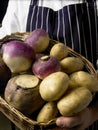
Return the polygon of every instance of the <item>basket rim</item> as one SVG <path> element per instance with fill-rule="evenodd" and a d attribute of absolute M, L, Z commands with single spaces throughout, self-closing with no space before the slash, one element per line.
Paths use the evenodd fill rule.
<path fill-rule="evenodd" d="M 1 39 L 0 40 L 0 46 L 2 46 L 6 41 L 10 39 L 11 40 L 12 39 L 23 40 L 23 42 L 25 38 L 29 35 L 30 35 L 31 32 L 15 32 L 17 33 L 12 33 L 9 35 L 7 35 Z M 97 73 L 92 63 L 87 59 L 85 59 L 87 58 L 75 51 L 71 48 L 67 46 L 68 49 L 70 54 L 74 55 L 75 56 L 80 57 L 83 61 L 88 67 L 89 69 L 92 68 L 92 70 L 91 74 L 94 74 L 94 72 L 97 77 Z M 58 41 L 51 39 L 50 38 L 50 43 L 52 41 L 53 44 L 55 44 L 59 42 L 60 41 Z"/>

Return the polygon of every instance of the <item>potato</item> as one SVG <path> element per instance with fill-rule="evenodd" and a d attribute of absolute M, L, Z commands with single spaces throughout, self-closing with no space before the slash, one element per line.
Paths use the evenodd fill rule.
<path fill-rule="evenodd" d="M 37 119 L 38 122 L 47 122 L 51 120 L 57 116 L 58 115 L 58 111 L 57 106 L 55 102 L 47 102 L 42 108 L 38 114 Z"/>
<path fill-rule="evenodd" d="M 86 88 L 84 87 L 80 87 L 82 88 L 78 88 L 74 90 L 74 89 L 70 91 L 68 92 L 70 93 L 65 94 L 64 97 L 63 97 L 58 101 L 57 106 L 58 109 L 61 114 L 61 115 L 66 116 L 72 116 L 81 111 L 89 105 L 92 100 L 92 95 L 90 91 Z"/>
<path fill-rule="evenodd" d="M 66 73 L 62 72 L 58 71 L 60 72 L 56 72 L 51 74 L 45 78 L 43 80 L 40 85 L 39 91 L 41 95 L 42 98 L 46 101 L 53 101 L 57 100 L 64 94 L 68 87 L 69 83 L 69 77 Z"/>
<path fill-rule="evenodd" d="M 75 57 L 67 57 L 63 59 L 63 61 L 62 59 L 60 63 L 61 65 L 62 70 L 67 73 L 70 74 L 72 73 L 83 69 L 84 65 L 83 61 L 79 58 Z"/>
<path fill-rule="evenodd" d="M 95 92 L 98 91 L 98 79 L 94 77 L 92 77 L 94 76 L 88 73 L 89 72 L 81 71 L 77 71 L 79 72 L 75 72 L 70 75 L 69 89 L 70 88 L 85 87 L 89 89 L 91 92 Z"/>
<path fill-rule="evenodd" d="M 59 59 L 60 60 L 67 56 L 68 54 L 68 50 L 67 46 L 66 46 L 62 43 L 59 42 L 53 46 L 50 51 L 50 55 L 55 57 Z"/>
<path fill-rule="evenodd" d="M 40 81 L 37 77 L 33 75 L 23 74 L 24 75 L 19 75 L 14 77 L 9 80 L 5 89 L 4 97 L 7 102 L 14 107 L 23 113 L 27 115 L 32 113 L 41 107 L 44 102 L 41 97 L 39 93 L 39 87 Z"/>

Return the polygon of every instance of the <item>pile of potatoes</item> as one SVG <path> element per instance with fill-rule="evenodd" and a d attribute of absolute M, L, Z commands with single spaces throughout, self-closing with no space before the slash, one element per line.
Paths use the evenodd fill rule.
<path fill-rule="evenodd" d="M 4 93 L 4 97 L 7 102 L 21 112 L 26 115 L 29 115 L 37 111 L 36 120 L 36 121 L 41 122 L 47 122 L 61 115 L 66 116 L 72 116 L 81 111 L 88 106 L 91 102 L 93 98 L 93 93 L 97 91 L 98 91 L 98 82 L 97 78 L 94 77 L 84 69 L 85 65 L 81 58 L 69 55 L 69 51 L 67 46 L 66 46 L 62 43 L 58 42 L 52 46 L 48 52 L 49 53 L 45 53 L 49 45 L 49 36 L 45 31 L 41 29 L 37 29 L 32 32 L 24 41 L 20 41 L 16 40 L 10 42 L 6 43 L 2 50 L 2 58 L 5 63 L 9 68 L 12 74 L 12 77 L 8 80 Z M 22 42 L 20 47 L 19 49 L 20 44 L 16 42 Z M 27 47 L 28 50 L 26 50 L 26 45 Z M 15 49 L 14 46 L 14 42 L 15 44 Z"/>

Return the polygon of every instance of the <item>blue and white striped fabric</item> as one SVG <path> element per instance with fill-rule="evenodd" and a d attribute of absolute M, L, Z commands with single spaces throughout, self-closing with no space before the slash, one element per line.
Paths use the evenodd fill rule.
<path fill-rule="evenodd" d="M 31 31 L 37 28 L 42 28 L 46 30 L 49 34 L 51 38 L 52 38 L 59 41 L 64 42 L 64 43 L 83 55 L 88 59 L 95 65 L 96 60 L 96 56 L 95 49 L 96 51 L 97 33 L 97 29 L 96 10 L 96 6 L 95 2 L 92 1 L 94 0 L 87 0 L 90 2 L 85 2 L 81 4 L 77 4 L 73 5 L 65 6 L 61 9 L 57 11 L 55 11 L 49 8 L 45 7 L 37 6 L 38 0 L 31 0 L 31 2 L 28 19 L 27 24 L 27 31 Z"/>
<path fill-rule="evenodd" d="M 39 6 L 38 5 L 39 0 L 31 0 L 27 23 L 27 31 L 33 31 L 34 29 L 41 28 L 46 30 L 49 34 L 51 38 L 59 41 L 70 47 L 87 58 L 90 62 L 91 61 L 94 65 L 96 69 L 96 44 L 98 44 L 97 41 L 97 16 L 96 0 L 84 0 L 84 3 L 74 4 L 66 6 L 63 7 L 63 8 L 56 11 L 50 8 Z M 95 121 L 95 124 L 89 128 L 87 129 L 90 130 L 98 130 L 98 127 Z"/>

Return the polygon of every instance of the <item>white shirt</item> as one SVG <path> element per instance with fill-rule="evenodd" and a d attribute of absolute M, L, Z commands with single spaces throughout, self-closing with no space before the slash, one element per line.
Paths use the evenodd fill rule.
<path fill-rule="evenodd" d="M 0 29 L 0 39 L 6 35 L 10 35 L 11 33 L 18 32 L 25 32 L 26 30 L 27 19 L 28 15 L 30 2 L 32 0 L 9 0 L 8 7 L 2 23 L 2 27 Z M 39 0 L 39 6 L 43 6 L 51 8 L 55 10 L 57 10 L 61 8 L 66 5 L 73 4 L 82 3 L 83 0 L 48 0 L 50 1 L 46 0 L 42 0 L 44 1 Z M 98 2 L 97 0 L 97 4 L 98 6 Z"/>

